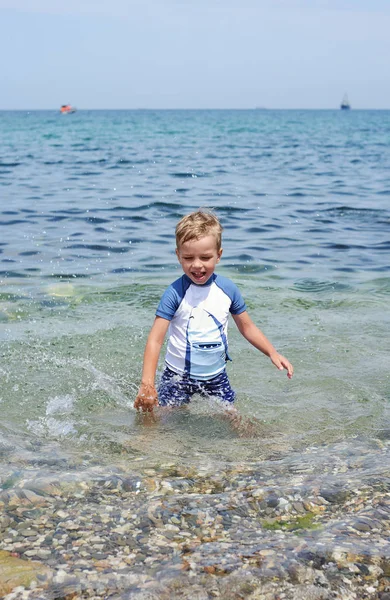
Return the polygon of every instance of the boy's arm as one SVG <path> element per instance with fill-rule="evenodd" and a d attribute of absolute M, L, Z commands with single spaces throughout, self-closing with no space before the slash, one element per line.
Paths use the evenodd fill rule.
<path fill-rule="evenodd" d="M 137 409 L 141 409 L 144 411 L 152 411 L 154 406 L 158 404 L 158 398 L 155 386 L 155 377 L 160 353 L 169 325 L 170 321 L 161 317 L 156 317 L 153 325 L 149 334 L 145 348 L 141 384 L 133 406 Z"/>
<path fill-rule="evenodd" d="M 255 347 L 269 357 L 274 365 L 280 370 L 286 369 L 288 378 L 293 377 L 293 367 L 289 361 L 285 357 L 278 353 L 271 343 L 255 324 L 253 322 L 246 311 L 245 311 L 237 315 L 232 315 L 241 334 Z"/>

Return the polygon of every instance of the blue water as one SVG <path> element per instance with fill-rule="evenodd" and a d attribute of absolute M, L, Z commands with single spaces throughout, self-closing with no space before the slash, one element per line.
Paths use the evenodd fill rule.
<path fill-rule="evenodd" d="M 38 518 L 51 521 L 61 503 L 60 490 L 69 498 L 75 520 L 115 503 L 119 515 L 145 510 L 168 512 L 191 501 L 207 513 L 211 505 L 233 507 L 260 485 L 267 497 L 309 499 L 329 489 L 346 490 L 353 500 L 326 505 L 318 536 L 305 529 L 298 534 L 261 529 L 261 547 L 273 549 L 283 544 L 285 561 L 295 563 L 297 544 L 313 552 L 326 547 L 330 566 L 333 551 L 355 552 L 386 563 L 390 548 L 385 538 L 357 533 L 349 525 L 364 505 L 375 507 L 389 488 L 390 410 L 389 339 L 390 323 L 390 111 L 282 111 L 256 110 L 252 111 L 81 111 L 66 116 L 53 112 L 0 112 L 0 507 L 16 521 Z M 221 407 L 211 401 L 195 397 L 188 409 L 157 413 L 154 420 L 137 415 L 133 407 L 140 379 L 144 346 L 159 298 L 167 285 L 181 273 L 175 254 L 174 227 L 183 214 L 202 206 L 214 208 L 223 225 L 223 256 L 217 270 L 237 282 L 254 321 L 296 368 L 291 381 L 242 338 L 232 322 L 229 331 L 230 350 L 229 377 L 237 395 L 238 421 L 227 420 Z M 69 556 L 48 543 L 51 567 L 73 571 L 80 557 L 76 545 Z M 103 533 L 111 555 L 122 557 L 111 516 Z M 24 553 L 30 544 L 11 544 L 14 524 L 0 535 L 0 548 Z M 115 493 L 104 501 L 104 490 L 114 481 L 134 482 L 134 491 Z M 250 506 L 244 525 L 256 533 L 263 526 Z M 113 566 L 109 588 L 125 590 L 127 584 Z M 186 585 L 203 584 L 204 571 L 190 571 Z M 140 560 L 137 571 L 153 579 L 154 566 Z M 245 540 L 234 547 L 238 562 L 249 553 Z M 175 551 L 162 568 L 169 580 L 169 568 L 182 559 Z M 198 549 L 207 559 L 210 551 L 206 537 Z M 214 559 L 223 566 L 223 543 Z M 204 482 L 216 475 L 214 492 Z M 235 488 L 245 490 L 234 501 Z"/>
<path fill-rule="evenodd" d="M 172 272 L 175 265 L 172 243 L 172 230 L 176 220 L 182 213 L 204 205 L 215 207 L 225 226 L 225 267 L 241 272 L 271 270 L 290 281 L 318 275 L 319 268 L 324 278 L 341 278 L 340 273 L 348 273 L 348 280 L 361 282 L 362 272 L 387 273 L 388 228 L 390 112 L 381 111 L 344 113 L 329 111 L 87 111 L 64 116 L 48 112 L 0 112 L 1 135 L 0 180 L 2 191 L 2 260 L 1 273 L 5 283 L 28 277 L 30 285 L 43 278 L 64 276 L 81 277 L 96 281 L 107 280 L 129 282 L 129 273 L 160 274 L 162 269 Z"/>
<path fill-rule="evenodd" d="M 0 443 L 7 449 L 4 460 L 13 462 L 24 452 L 45 453 L 48 443 L 59 453 L 100 453 L 102 464 L 113 464 L 121 450 L 130 446 L 139 459 L 154 462 L 161 460 L 161 447 L 172 460 L 194 460 L 216 461 L 250 461 L 278 452 L 281 457 L 319 443 L 327 445 L 341 440 L 385 438 L 390 428 L 388 349 L 390 278 L 390 111 L 141 111 L 82 111 L 66 116 L 51 112 L 0 112 L 0 332 L 2 363 Z M 224 254 L 218 271 L 237 282 L 246 300 L 252 317 L 281 352 L 293 362 L 297 373 L 291 383 L 230 327 L 232 362 L 228 372 L 238 396 L 237 409 L 259 429 L 248 440 L 217 418 L 218 408 L 196 399 L 188 414 L 157 423 L 149 439 L 132 408 L 140 377 L 143 349 L 161 292 L 181 272 L 174 253 L 174 225 L 182 215 L 201 206 L 213 207 L 224 225 Z"/>

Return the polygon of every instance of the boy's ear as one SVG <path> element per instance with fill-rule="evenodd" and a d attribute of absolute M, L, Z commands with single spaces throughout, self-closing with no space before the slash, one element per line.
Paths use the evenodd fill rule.
<path fill-rule="evenodd" d="M 222 247 L 218 252 L 218 257 L 217 261 L 218 263 L 221 258 L 223 251 Z"/>
<path fill-rule="evenodd" d="M 180 262 L 180 258 L 178 248 L 176 248 L 175 251 L 177 257 Z"/>

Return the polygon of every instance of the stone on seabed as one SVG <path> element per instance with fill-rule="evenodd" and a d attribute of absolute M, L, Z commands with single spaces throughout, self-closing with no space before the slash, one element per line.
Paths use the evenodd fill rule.
<path fill-rule="evenodd" d="M 22 560 L 13 556 L 8 552 L 0 550 L 0 597 L 2 597 L 9 593 L 18 586 L 28 587 L 32 582 L 36 580 L 37 576 L 48 576 L 52 572 L 46 566 L 39 562 Z M 40 587 L 42 587 L 42 582 L 40 582 Z"/>

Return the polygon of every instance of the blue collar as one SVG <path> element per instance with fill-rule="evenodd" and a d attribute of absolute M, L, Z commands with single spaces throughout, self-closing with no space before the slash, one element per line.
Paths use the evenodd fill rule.
<path fill-rule="evenodd" d="M 216 275 L 214 272 L 210 277 L 205 283 L 201 284 L 197 284 L 192 281 L 191 278 L 184 274 L 183 275 L 184 280 L 189 284 L 201 288 L 210 286 L 212 284 L 216 277 Z"/>

